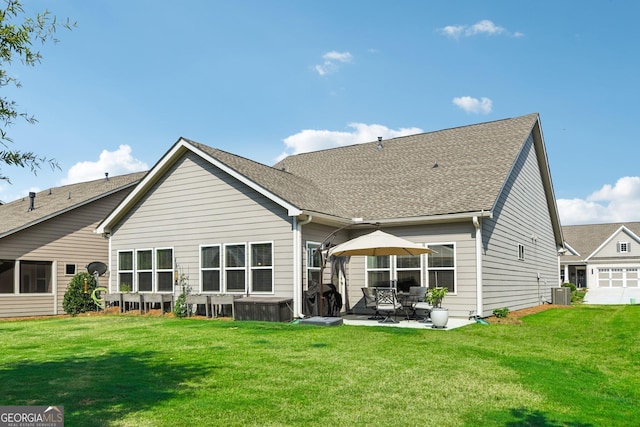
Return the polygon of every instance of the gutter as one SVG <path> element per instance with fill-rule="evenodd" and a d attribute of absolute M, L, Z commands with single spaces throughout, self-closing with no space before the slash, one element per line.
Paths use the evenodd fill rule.
<path fill-rule="evenodd" d="M 482 317 L 483 313 L 483 294 L 482 271 L 482 233 L 480 221 L 476 215 L 472 219 L 475 230 L 476 256 L 476 315 Z"/>
<path fill-rule="evenodd" d="M 293 217 L 294 235 L 293 242 L 294 246 L 293 251 L 294 260 L 293 267 L 293 304 L 294 308 L 293 317 L 301 318 L 304 317 L 302 310 L 302 287 L 303 283 L 302 250 L 302 240 L 301 236 L 302 230 L 302 226 L 309 224 L 313 219 L 313 215 L 308 215 L 306 219 L 302 221 L 298 221 L 297 217 Z"/>

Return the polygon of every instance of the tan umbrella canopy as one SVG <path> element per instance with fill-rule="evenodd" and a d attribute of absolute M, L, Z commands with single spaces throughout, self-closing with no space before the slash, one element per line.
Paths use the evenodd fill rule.
<path fill-rule="evenodd" d="M 424 246 L 384 232 L 379 229 L 373 232 L 353 239 L 341 244 L 335 246 L 329 249 L 328 256 L 375 256 L 398 255 L 416 255 L 436 252 Z"/>

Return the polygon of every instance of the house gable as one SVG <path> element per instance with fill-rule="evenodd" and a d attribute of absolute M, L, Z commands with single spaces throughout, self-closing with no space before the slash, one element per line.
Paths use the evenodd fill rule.
<path fill-rule="evenodd" d="M 584 260 L 589 260 L 595 258 L 611 258 L 635 256 L 640 256 L 640 237 L 634 233 L 628 228 L 626 226 L 622 225 Z"/>
<path fill-rule="evenodd" d="M 116 225 L 126 214 L 129 210 L 145 197 L 146 192 L 160 180 L 174 164 L 188 152 L 192 152 L 201 157 L 215 167 L 252 189 L 286 209 L 289 216 L 296 216 L 302 213 L 300 209 L 277 195 L 261 186 L 256 182 L 204 151 L 199 144 L 196 145 L 192 142 L 184 138 L 180 138 L 174 145 L 160 160 L 150 171 L 140 183 L 128 196 L 96 229 L 96 233 L 109 233 L 112 227 Z"/>

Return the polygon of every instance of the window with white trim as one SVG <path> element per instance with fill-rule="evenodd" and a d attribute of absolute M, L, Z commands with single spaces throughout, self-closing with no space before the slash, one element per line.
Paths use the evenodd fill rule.
<path fill-rule="evenodd" d="M 367 276 L 367 283 L 368 287 L 391 287 L 391 271 L 390 256 L 367 256 L 366 272 Z"/>
<path fill-rule="evenodd" d="M 250 265 L 251 277 L 251 287 L 253 292 L 273 292 L 273 244 L 269 242 L 250 243 L 250 247 L 251 261 Z"/>
<path fill-rule="evenodd" d="M 618 242 L 618 252 L 621 253 L 628 253 L 629 251 L 629 243 L 627 242 Z"/>
<path fill-rule="evenodd" d="M 221 279 L 220 275 L 221 269 L 220 254 L 220 245 L 209 245 L 207 246 L 201 246 L 200 256 L 201 274 L 201 283 L 203 292 L 221 292 Z"/>
<path fill-rule="evenodd" d="M 246 244 L 231 244 L 229 245 L 225 245 L 224 263 L 225 269 L 225 283 L 227 292 L 246 292 Z"/>
<path fill-rule="evenodd" d="M 72 276 L 76 274 L 77 267 L 76 264 L 65 264 L 65 275 L 70 276 Z"/>
<path fill-rule="evenodd" d="M 306 247 L 307 286 L 309 287 L 313 284 L 320 284 L 320 272 L 322 264 L 322 256 L 319 250 L 320 244 L 313 242 L 307 242 Z"/>
<path fill-rule="evenodd" d="M 421 256 L 402 255 L 404 256 L 395 256 L 396 277 L 397 283 L 397 291 L 409 292 L 410 287 L 421 286 L 422 280 Z"/>
<path fill-rule="evenodd" d="M 15 272 L 16 260 L 6 260 L 0 259 L 0 294 L 10 294 L 15 292 L 14 288 Z"/>
<path fill-rule="evenodd" d="M 456 268 L 455 243 L 446 243 L 442 244 L 429 244 L 428 247 L 436 252 L 427 254 L 427 268 L 428 288 L 442 287 L 446 287 L 450 293 L 456 293 Z"/>
<path fill-rule="evenodd" d="M 415 286 L 421 286 L 422 280 L 422 265 L 420 255 L 414 256 L 394 256 L 367 256 L 367 283 L 368 287 L 396 287 L 397 291 L 409 292 L 409 288 Z"/>
<path fill-rule="evenodd" d="M 53 263 L 50 261 L 20 261 L 20 293 L 51 293 L 52 277 L 52 267 Z"/>
<path fill-rule="evenodd" d="M 156 272 L 155 276 L 156 280 L 156 292 L 174 292 L 174 267 L 173 248 L 163 248 L 161 249 L 156 249 Z"/>
<path fill-rule="evenodd" d="M 133 282 L 133 273 L 134 269 L 133 256 L 133 250 L 127 250 L 125 251 L 118 251 L 117 255 L 118 263 L 117 265 L 118 269 L 118 288 L 120 292 L 127 292 L 134 291 Z"/>
<path fill-rule="evenodd" d="M 153 292 L 153 253 L 151 249 L 147 249 L 145 250 L 136 250 L 136 262 L 135 266 L 137 291 L 142 292 Z"/>
<path fill-rule="evenodd" d="M 524 245 L 520 244 L 518 244 L 518 260 L 522 260 L 521 261 L 525 260 L 525 249 Z"/>

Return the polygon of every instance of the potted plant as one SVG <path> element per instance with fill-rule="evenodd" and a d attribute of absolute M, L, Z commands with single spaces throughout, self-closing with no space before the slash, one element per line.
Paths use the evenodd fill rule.
<path fill-rule="evenodd" d="M 442 301 L 448 292 L 448 288 L 444 287 L 430 288 L 426 296 L 427 301 L 432 307 L 430 315 L 433 328 L 445 328 L 448 321 L 448 309 L 442 307 Z"/>

